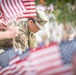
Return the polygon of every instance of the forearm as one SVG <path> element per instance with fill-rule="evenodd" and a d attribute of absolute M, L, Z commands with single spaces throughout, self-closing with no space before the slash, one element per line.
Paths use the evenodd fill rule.
<path fill-rule="evenodd" d="M 0 40 L 7 39 L 7 33 L 5 32 L 0 32 Z"/>

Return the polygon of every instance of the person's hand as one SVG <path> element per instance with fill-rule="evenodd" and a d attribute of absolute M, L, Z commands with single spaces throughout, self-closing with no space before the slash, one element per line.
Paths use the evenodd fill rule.
<path fill-rule="evenodd" d="M 10 26 L 8 26 L 5 32 L 6 34 L 6 38 L 10 39 L 11 38 L 17 37 L 18 35 L 18 27 Z"/>
<path fill-rule="evenodd" d="M 7 27 L 8 26 L 0 22 L 0 30 L 6 29 Z"/>

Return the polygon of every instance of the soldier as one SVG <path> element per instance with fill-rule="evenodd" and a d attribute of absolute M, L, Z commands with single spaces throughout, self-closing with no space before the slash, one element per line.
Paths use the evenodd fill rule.
<path fill-rule="evenodd" d="M 45 34 L 45 37 L 47 38 L 47 35 L 44 29 L 44 25 L 48 20 L 47 16 L 44 11 L 41 10 L 37 10 L 37 17 L 33 19 L 33 18 L 29 18 L 29 19 L 27 19 L 26 21 L 25 20 L 18 20 L 17 23 L 14 25 L 19 26 L 19 34 L 18 37 L 15 38 L 15 40 L 14 40 L 14 44 L 13 44 L 14 46 L 13 47 L 15 48 L 15 50 L 18 49 L 17 51 L 19 51 L 19 50 L 23 50 L 24 53 L 27 49 L 29 49 L 29 48 L 36 48 L 38 46 L 36 41 L 38 41 L 38 40 L 36 40 L 37 39 L 37 36 L 36 35 L 38 35 L 40 39 L 41 38 L 42 39 L 41 37 L 43 37 L 43 38 L 46 39 L 44 38 L 44 35 L 40 35 L 40 33 L 42 33 Z M 41 12 L 43 15 L 41 15 Z M 36 32 L 38 32 L 36 33 Z M 41 32 L 40 31 L 41 31 Z M 39 35 L 38 34 L 39 34 Z M 40 36 L 39 35 L 40 35 Z"/>
<path fill-rule="evenodd" d="M 43 26 L 36 21 L 38 20 L 31 18 L 29 18 L 26 23 L 26 21 L 19 21 L 18 25 L 16 24 L 18 27 L 19 25 L 19 34 L 15 39 L 14 41 L 13 39 L 13 45 L 15 46 L 13 46 L 16 51 L 17 48 L 18 53 L 20 51 L 21 52 L 20 55 L 23 51 L 24 52 L 28 49 L 32 49 L 38 47 L 38 45 L 44 41 L 44 40 L 48 40 L 47 37 L 47 35 L 45 31 Z M 44 34 L 41 34 L 42 33 Z M 39 38 L 40 38 L 40 39 L 39 40 Z M 40 40 L 41 40 L 41 41 L 40 42 Z"/>
<path fill-rule="evenodd" d="M 28 29 L 30 33 L 29 35 L 30 35 L 28 43 L 30 48 L 34 48 L 38 47 L 40 43 L 44 42 L 45 39 L 45 41 L 48 40 L 47 37 L 47 35 L 44 29 L 44 27 L 39 24 L 38 23 L 35 19 L 31 18 L 29 18 L 27 22 L 28 28 Z M 42 34 L 41 35 L 41 33 L 42 33 Z"/>
<path fill-rule="evenodd" d="M 14 25 L 19 27 L 19 29 L 18 36 L 17 36 L 11 40 L 8 39 L 7 41 L 7 39 L 3 40 L 1 40 L 3 43 L 0 42 L 1 45 L 0 46 L 1 48 L 0 49 L 7 50 L 1 54 L 0 57 L 0 62 L 2 67 L 8 66 L 7 65 L 8 63 L 10 59 L 11 59 L 17 55 L 19 54 L 21 57 L 21 58 L 25 57 L 25 55 L 26 55 L 28 51 L 26 50 L 33 48 L 31 49 L 38 47 L 38 44 L 40 44 L 35 42 L 37 41 L 36 38 L 37 38 L 38 40 L 37 35 L 39 36 L 38 34 L 43 33 L 44 33 L 45 36 L 40 35 L 40 37 L 38 38 L 43 39 L 45 39 L 43 40 L 47 39 L 47 35 L 43 29 L 44 29 L 43 25 L 39 24 L 40 23 L 44 24 L 41 22 L 44 22 L 42 19 L 42 16 L 41 17 L 41 21 L 38 17 L 38 19 L 40 22 L 38 23 L 36 19 L 29 18 L 27 21 L 23 20 L 20 20 L 14 21 L 10 23 L 9 24 L 8 26 Z M 44 19 L 46 20 L 46 16 L 45 18 L 43 18 Z M 2 57 L 5 56 L 5 58 Z M 24 53 L 24 56 L 21 55 L 23 55 Z M 42 37 L 44 38 L 41 38 Z M 41 44 L 41 41 L 40 43 Z"/>

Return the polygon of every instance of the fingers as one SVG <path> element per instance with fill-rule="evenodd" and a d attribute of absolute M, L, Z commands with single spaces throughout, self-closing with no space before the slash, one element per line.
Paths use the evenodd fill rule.
<path fill-rule="evenodd" d="M 13 38 L 18 36 L 19 31 L 19 27 L 12 26 L 8 26 L 6 31 L 8 36 L 8 38 Z"/>
<path fill-rule="evenodd" d="M 0 23 L 0 29 L 3 30 L 1 29 L 6 29 L 7 27 L 8 26 L 2 23 Z"/>

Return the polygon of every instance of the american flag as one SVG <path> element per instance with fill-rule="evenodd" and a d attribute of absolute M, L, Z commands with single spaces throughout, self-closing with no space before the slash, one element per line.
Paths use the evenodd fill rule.
<path fill-rule="evenodd" d="M 52 44 L 46 47 L 42 48 L 37 48 L 36 50 L 32 50 L 30 51 L 28 56 L 21 60 L 19 56 L 16 57 L 11 60 L 10 60 L 9 64 L 10 65 L 4 68 L 0 71 L 0 75 L 75 75 L 73 74 L 72 65 L 70 64 L 67 65 L 63 64 L 63 60 L 61 58 L 59 47 L 56 43 L 52 43 Z"/>
<path fill-rule="evenodd" d="M 8 22 L 12 22 L 10 21 L 23 18 L 27 19 L 26 18 L 32 17 L 30 18 L 35 18 L 36 16 L 35 3 L 35 1 L 33 0 L 1 0 L 0 6 L 2 17 L 3 20 Z"/>

